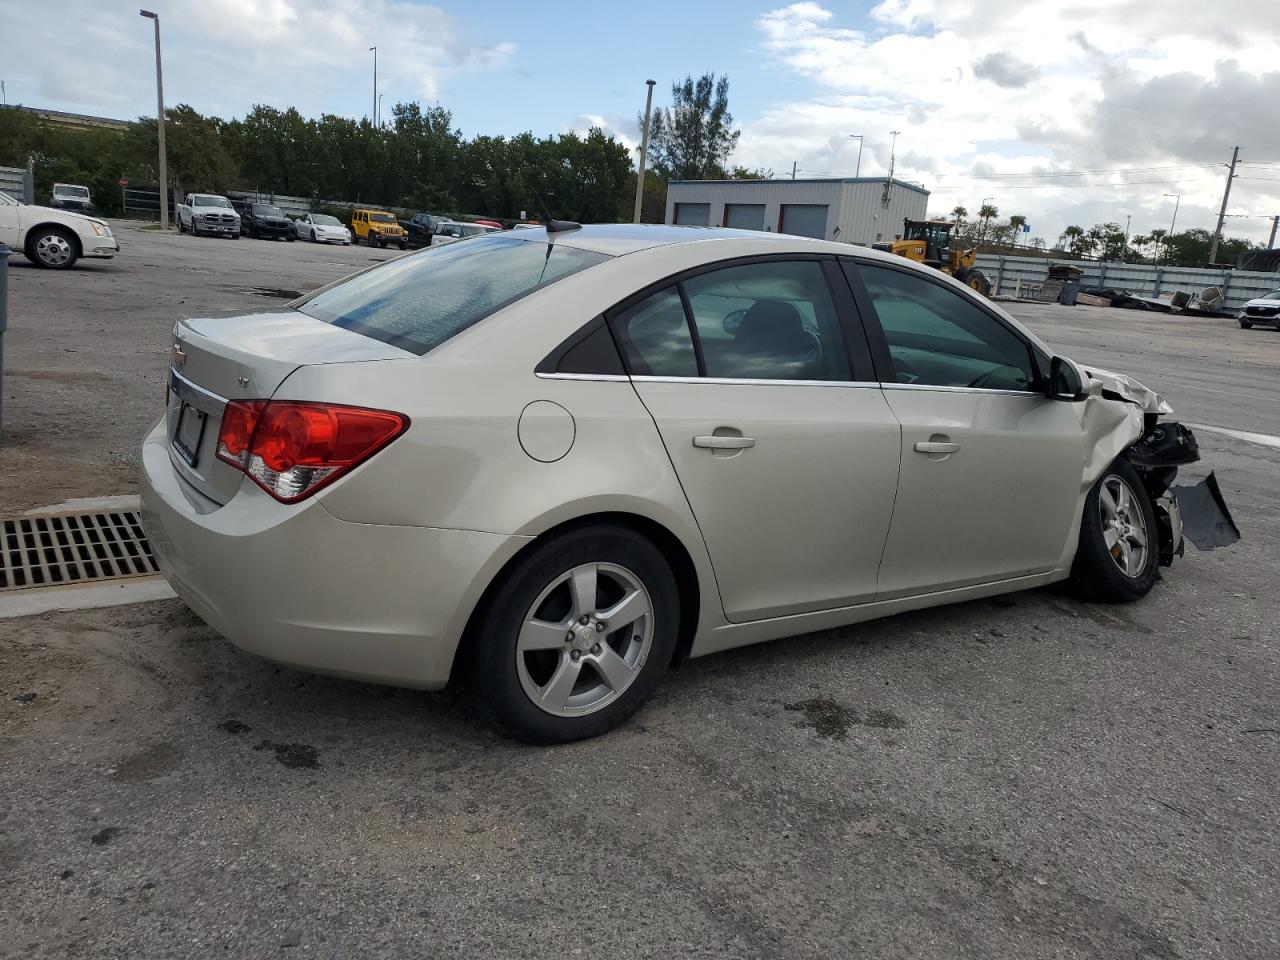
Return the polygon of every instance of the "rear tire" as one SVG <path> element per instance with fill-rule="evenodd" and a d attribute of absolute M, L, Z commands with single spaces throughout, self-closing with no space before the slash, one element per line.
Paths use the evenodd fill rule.
<path fill-rule="evenodd" d="M 515 737 L 536 744 L 564 743 L 603 734 L 626 719 L 649 697 L 672 661 L 679 620 L 679 595 L 674 576 L 658 548 L 634 531 L 621 527 L 594 525 L 569 532 L 534 548 L 511 568 L 483 602 L 487 607 L 477 624 L 475 678 L 486 702 Z"/>
<path fill-rule="evenodd" d="M 1101 602 L 1133 602 L 1146 595 L 1158 580 L 1159 536 L 1154 507 L 1135 469 L 1125 460 L 1117 459 L 1103 474 L 1091 489 L 1085 500 L 1078 548 L 1071 575 L 1071 585 L 1081 598 Z"/>

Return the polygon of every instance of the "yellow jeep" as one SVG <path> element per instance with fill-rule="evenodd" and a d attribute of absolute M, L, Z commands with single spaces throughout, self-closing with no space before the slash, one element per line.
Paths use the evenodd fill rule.
<path fill-rule="evenodd" d="M 353 211 L 351 227 L 353 236 L 352 243 L 357 244 L 363 239 L 370 246 L 379 246 L 384 247 L 391 243 L 396 243 L 402 250 L 407 248 L 408 234 L 392 213 L 375 209 L 359 208 Z"/>

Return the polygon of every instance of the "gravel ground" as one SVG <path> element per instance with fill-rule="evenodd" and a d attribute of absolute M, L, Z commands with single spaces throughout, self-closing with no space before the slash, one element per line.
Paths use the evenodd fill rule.
<path fill-rule="evenodd" d="M 0 622 L 0 957 L 589 957 L 1272 958 L 1280 955 L 1280 734 L 1276 484 L 1280 450 L 1200 431 L 1204 461 L 1188 478 L 1215 468 L 1246 538 L 1230 550 L 1188 555 L 1139 605 L 1091 607 L 1049 590 L 966 604 L 690 661 L 626 727 L 594 741 L 553 749 L 528 749 L 504 739 L 461 693 L 414 693 L 303 675 L 239 654 L 175 601 Z M 122 257 L 59 275 L 13 264 L 0 470 L 0 513 L 80 496 L 131 493 L 136 445 L 159 411 L 168 330 L 175 316 L 272 302 L 251 289 L 305 290 L 384 255 L 366 250 L 163 236 L 121 225 Z M 1133 374 L 1168 395 L 1186 421 L 1274 433 L 1280 395 L 1280 335 L 1223 321 L 1014 304 L 1011 309 L 1070 356 Z"/>

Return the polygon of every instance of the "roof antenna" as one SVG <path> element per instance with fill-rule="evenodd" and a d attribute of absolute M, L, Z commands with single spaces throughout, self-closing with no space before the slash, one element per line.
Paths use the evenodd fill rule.
<path fill-rule="evenodd" d="M 564 221 L 553 218 L 540 192 L 535 189 L 534 193 L 539 205 L 539 209 L 543 217 L 545 228 L 549 236 L 555 233 L 582 229 L 582 224 L 572 221 Z"/>

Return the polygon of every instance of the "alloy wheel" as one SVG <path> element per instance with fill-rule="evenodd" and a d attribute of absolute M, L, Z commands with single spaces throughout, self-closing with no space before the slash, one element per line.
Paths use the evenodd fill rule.
<path fill-rule="evenodd" d="M 601 710 L 624 693 L 638 677 L 652 649 L 654 633 L 653 605 L 648 591 L 641 580 L 629 569 L 612 563 L 588 563 L 575 566 L 557 577 L 541 591 L 521 622 L 515 650 L 519 680 L 527 697 L 544 712 L 561 717 L 583 716 Z"/>
<path fill-rule="evenodd" d="M 65 265 L 72 259 L 73 253 L 71 245 L 65 237 L 58 233 L 50 233 L 38 238 L 35 243 L 35 252 L 40 261 L 50 267 L 60 267 Z"/>
<path fill-rule="evenodd" d="M 1098 506 L 1105 547 L 1119 570 L 1127 577 L 1134 578 L 1140 577 L 1146 568 L 1149 540 L 1145 514 L 1139 501 L 1126 481 L 1117 475 L 1109 475 L 1104 480 L 1099 491 Z"/>

